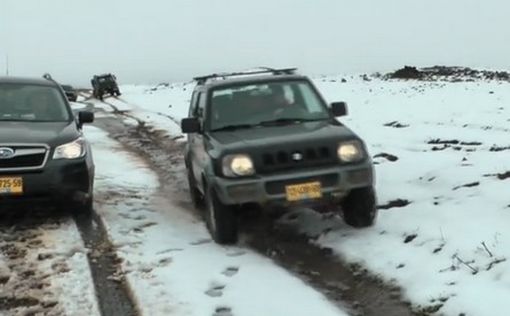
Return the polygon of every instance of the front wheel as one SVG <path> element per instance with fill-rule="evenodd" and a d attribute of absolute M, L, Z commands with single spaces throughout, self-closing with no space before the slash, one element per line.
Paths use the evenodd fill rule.
<path fill-rule="evenodd" d="M 374 224 L 377 214 L 376 195 L 373 187 L 366 187 L 364 188 L 354 189 L 345 197 L 341 203 L 341 209 L 342 207 L 344 221 L 349 225 L 358 228 L 368 227 Z"/>
<path fill-rule="evenodd" d="M 237 242 L 238 238 L 238 219 L 234 208 L 231 206 L 223 204 L 219 199 L 216 192 L 213 188 L 207 187 L 205 200 L 206 204 L 206 211 L 205 213 L 207 226 L 212 237 L 217 244 L 233 244 Z"/>

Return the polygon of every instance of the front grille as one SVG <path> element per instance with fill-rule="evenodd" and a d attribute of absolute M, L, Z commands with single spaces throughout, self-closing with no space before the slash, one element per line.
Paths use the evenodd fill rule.
<path fill-rule="evenodd" d="M 316 181 L 320 182 L 323 188 L 332 187 L 338 184 L 339 180 L 338 174 L 325 174 L 325 175 L 287 180 L 274 181 L 266 182 L 265 187 L 267 193 L 272 195 L 281 194 L 285 193 L 285 187 L 288 185 L 301 184 L 311 182 L 316 182 Z"/>
<path fill-rule="evenodd" d="M 267 173 L 299 168 L 299 169 L 338 163 L 335 149 L 329 146 L 319 146 L 317 147 L 293 148 L 292 149 L 278 150 L 270 152 L 262 152 L 257 170 L 259 173 Z"/>
<path fill-rule="evenodd" d="M 0 144 L 0 147 L 5 147 L 10 148 L 14 150 L 14 157 L 5 159 L 0 159 L 0 171 L 33 170 L 43 168 L 46 161 L 49 153 L 49 149 L 44 145 L 4 145 Z"/>

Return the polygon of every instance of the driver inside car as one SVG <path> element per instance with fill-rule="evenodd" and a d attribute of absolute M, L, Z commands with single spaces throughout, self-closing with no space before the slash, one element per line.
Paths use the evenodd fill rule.
<path fill-rule="evenodd" d="M 275 85 L 271 88 L 272 92 L 270 101 L 271 105 L 274 109 L 273 115 L 277 118 L 298 118 L 306 116 L 306 111 L 302 107 L 295 103 L 289 101 L 285 93 L 283 86 L 279 85 Z"/>
<path fill-rule="evenodd" d="M 278 108 L 284 108 L 290 105 L 291 105 L 287 98 L 286 98 L 284 90 L 282 86 L 280 85 L 274 85 L 271 90 L 272 92 L 271 97 L 271 101 L 272 105 Z"/>

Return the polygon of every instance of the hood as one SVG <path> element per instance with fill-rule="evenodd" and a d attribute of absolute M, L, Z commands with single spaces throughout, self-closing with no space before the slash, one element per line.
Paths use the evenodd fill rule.
<path fill-rule="evenodd" d="M 0 121 L 0 144 L 26 143 L 37 144 L 46 144 L 53 147 L 69 142 L 79 137 L 80 133 L 74 121 L 68 122 L 12 122 Z"/>
<path fill-rule="evenodd" d="M 320 121 L 318 122 L 309 122 L 298 124 L 265 127 L 261 127 L 231 131 L 224 131 L 212 133 L 212 138 L 224 147 L 234 150 L 240 147 L 244 148 L 248 147 L 253 148 L 257 148 L 281 144 L 287 144 L 306 143 L 311 144 L 317 141 L 322 142 L 335 142 L 346 139 L 359 138 L 351 130 L 335 121 Z"/>

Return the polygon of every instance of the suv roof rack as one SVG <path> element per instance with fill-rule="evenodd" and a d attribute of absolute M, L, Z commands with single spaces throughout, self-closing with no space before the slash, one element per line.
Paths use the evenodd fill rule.
<path fill-rule="evenodd" d="M 297 68 L 284 68 L 278 69 L 266 67 L 258 67 L 259 70 L 248 71 L 238 72 L 224 73 L 220 73 L 197 77 L 193 78 L 199 85 L 206 83 L 209 79 L 216 79 L 220 78 L 225 79 L 228 77 L 231 77 L 247 75 L 270 74 L 275 75 L 286 75 L 295 74 Z"/>
<path fill-rule="evenodd" d="M 93 76 L 95 77 L 101 77 L 110 76 L 114 76 L 110 73 L 103 73 L 101 74 L 97 74 Z"/>

